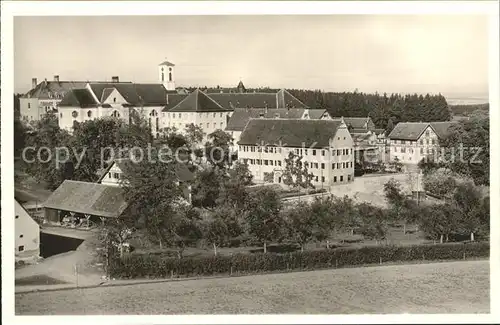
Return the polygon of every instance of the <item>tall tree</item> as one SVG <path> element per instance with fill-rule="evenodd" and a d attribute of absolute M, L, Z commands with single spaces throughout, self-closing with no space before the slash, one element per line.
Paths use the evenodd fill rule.
<path fill-rule="evenodd" d="M 271 242 L 280 242 L 284 236 L 285 223 L 282 214 L 280 213 L 282 209 L 282 202 L 277 192 L 266 186 L 251 193 L 247 207 L 246 222 L 249 234 L 263 243 L 264 253 L 267 253 L 267 244 Z"/>
<path fill-rule="evenodd" d="M 302 157 L 297 155 L 291 151 L 288 156 L 285 160 L 285 169 L 282 176 L 284 184 L 295 188 L 313 188 L 312 182 L 313 174 L 309 172 L 307 166 L 302 161 Z"/>

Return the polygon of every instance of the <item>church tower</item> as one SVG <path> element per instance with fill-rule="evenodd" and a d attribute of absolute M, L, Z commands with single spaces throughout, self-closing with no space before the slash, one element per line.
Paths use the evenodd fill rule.
<path fill-rule="evenodd" d="M 176 89 L 175 84 L 175 73 L 174 75 L 175 66 L 172 62 L 165 61 L 158 65 L 159 78 L 159 82 L 169 91 L 172 91 Z"/>

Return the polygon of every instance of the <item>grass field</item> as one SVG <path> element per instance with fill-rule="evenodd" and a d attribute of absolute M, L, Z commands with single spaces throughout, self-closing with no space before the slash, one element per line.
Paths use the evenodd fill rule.
<path fill-rule="evenodd" d="M 213 279 L 182 281 L 87 289 L 19 294 L 15 296 L 16 315 L 45 315 L 112 314 L 235 314 L 240 313 L 253 314 L 264 313 L 337 314 L 440 313 L 489 313 L 489 261 L 482 260 L 412 265 L 399 265 L 292 273 Z"/>

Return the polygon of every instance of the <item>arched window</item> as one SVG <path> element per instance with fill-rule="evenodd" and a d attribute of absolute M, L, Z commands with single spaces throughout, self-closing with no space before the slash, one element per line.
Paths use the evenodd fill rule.
<path fill-rule="evenodd" d="M 73 111 L 72 113 L 72 117 L 75 118 L 79 117 L 78 116 L 78 112 L 77 111 Z"/>
<path fill-rule="evenodd" d="M 172 79 L 172 74 L 173 73 L 169 72 L 169 80 L 171 83 Z"/>
<path fill-rule="evenodd" d="M 111 115 L 112 117 L 119 118 L 120 117 L 120 113 L 119 112 L 115 110 Z"/>
<path fill-rule="evenodd" d="M 90 119 L 92 115 L 92 111 L 89 110 L 87 113 L 87 115 Z"/>

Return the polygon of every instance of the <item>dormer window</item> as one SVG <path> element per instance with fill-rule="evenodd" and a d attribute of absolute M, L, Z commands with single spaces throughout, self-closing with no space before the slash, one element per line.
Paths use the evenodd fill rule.
<path fill-rule="evenodd" d="M 72 113 L 72 117 L 75 118 L 79 117 L 78 116 L 78 112 L 77 111 L 73 111 Z"/>

